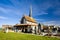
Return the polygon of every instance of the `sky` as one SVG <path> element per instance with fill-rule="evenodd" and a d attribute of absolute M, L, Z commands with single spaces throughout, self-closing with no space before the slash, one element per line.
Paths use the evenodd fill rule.
<path fill-rule="evenodd" d="M 20 23 L 21 17 L 22 19 L 23 14 L 29 15 L 29 11 L 31 4 L 32 6 L 32 17 L 39 23 L 47 25 L 55 25 L 59 26 L 60 24 L 60 0 L 0 0 L 0 27 L 4 24 L 14 25 L 18 23 Z"/>

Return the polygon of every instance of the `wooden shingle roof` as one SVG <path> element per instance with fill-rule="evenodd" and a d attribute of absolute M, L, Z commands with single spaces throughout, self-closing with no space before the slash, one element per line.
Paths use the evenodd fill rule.
<path fill-rule="evenodd" d="M 36 23 L 36 22 L 33 18 L 28 16 L 24 16 L 24 18 L 28 21 Z"/>

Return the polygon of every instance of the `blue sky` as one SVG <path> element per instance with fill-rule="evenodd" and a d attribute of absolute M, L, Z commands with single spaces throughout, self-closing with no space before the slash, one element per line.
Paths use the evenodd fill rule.
<path fill-rule="evenodd" d="M 19 22 L 20 20 L 23 15 L 24 14 L 28 15 L 29 14 L 29 10 L 31 4 L 32 6 L 32 15 L 34 19 L 35 17 L 35 20 L 39 23 L 40 21 L 41 24 L 50 25 L 54 24 L 55 25 L 60 25 L 60 0 L 0 0 L 0 26 L 2 26 L 2 24 L 11 24 L 9 25 L 14 24 L 20 23 Z"/>

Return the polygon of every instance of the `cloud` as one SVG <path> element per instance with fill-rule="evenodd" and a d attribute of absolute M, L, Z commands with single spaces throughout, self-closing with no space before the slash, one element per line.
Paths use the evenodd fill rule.
<path fill-rule="evenodd" d="M 36 21 L 44 21 L 44 19 L 39 18 L 35 18 Z"/>
<path fill-rule="evenodd" d="M 36 15 L 45 15 L 49 13 L 41 12 L 38 14 Z"/>
<path fill-rule="evenodd" d="M 52 21 L 48 21 L 45 19 L 39 19 L 35 18 L 35 20 L 39 23 L 46 25 L 51 25 L 60 26 L 60 21 L 56 21 L 52 20 L 54 21 L 50 20 Z"/>
<path fill-rule="evenodd" d="M 7 17 L 1 16 L 0 15 L 0 19 L 9 19 Z"/>
<path fill-rule="evenodd" d="M 2 7 L 0 7 L 0 12 L 7 13 L 8 13 L 9 10 L 6 9 Z"/>
<path fill-rule="evenodd" d="M 43 11 L 40 12 L 37 12 L 37 13 L 33 15 L 35 16 L 45 15 L 49 14 Z"/>
<path fill-rule="evenodd" d="M 43 24 L 48 25 L 56 25 L 60 26 L 60 21 L 46 21 L 44 22 L 43 23 Z"/>
<path fill-rule="evenodd" d="M 9 0 L 15 7 L 19 5 L 20 4 L 18 0 Z"/>
<path fill-rule="evenodd" d="M 60 1 L 58 0 L 41 0 L 36 2 L 38 3 L 34 5 L 36 5 L 38 9 L 35 10 L 38 10 L 38 13 L 39 11 L 48 12 L 48 15 L 50 13 L 56 15 L 60 15 Z M 50 9 L 49 10 L 49 8 L 50 8 Z M 40 14 L 41 13 L 39 13 L 39 14 Z"/>
<path fill-rule="evenodd" d="M 0 7 L 0 12 L 4 13 L 5 14 L 14 14 L 19 15 L 20 12 L 18 8 L 18 10 L 13 8 L 11 9 L 12 8 L 8 8 Z"/>

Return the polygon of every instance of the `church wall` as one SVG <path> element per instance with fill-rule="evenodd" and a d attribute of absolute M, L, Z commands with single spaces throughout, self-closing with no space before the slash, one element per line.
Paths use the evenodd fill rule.
<path fill-rule="evenodd" d="M 37 23 L 30 22 L 26 20 L 26 24 L 33 24 L 33 25 Z"/>
<path fill-rule="evenodd" d="M 31 26 L 32 28 L 32 33 L 35 33 L 35 26 Z"/>
<path fill-rule="evenodd" d="M 31 26 L 32 30 L 32 33 L 35 33 L 36 30 L 36 33 L 38 29 L 38 25 L 36 26 Z M 28 24 L 32 24 L 33 25 L 37 23 L 30 22 L 26 20 L 25 19 L 26 22 L 24 23 Z M 36 28 L 35 29 L 35 27 L 36 27 Z"/>

